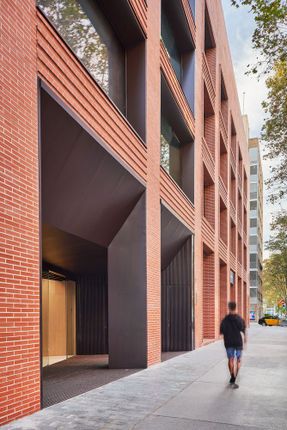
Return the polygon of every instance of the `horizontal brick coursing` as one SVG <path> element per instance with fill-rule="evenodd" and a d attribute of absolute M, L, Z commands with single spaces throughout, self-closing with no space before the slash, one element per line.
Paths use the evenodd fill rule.
<path fill-rule="evenodd" d="M 89 75 L 43 16 L 36 9 L 34 0 L 2 0 L 0 17 L 1 99 L 0 136 L 1 141 L 0 176 L 1 185 L 0 198 L 0 254 L 1 276 L 0 297 L 1 369 L 4 373 L 4 383 L 0 385 L 2 406 L 0 423 L 34 412 L 40 406 L 39 287 L 39 215 L 37 112 L 37 77 L 41 78 L 105 143 L 111 151 L 134 171 L 147 186 L 147 337 L 148 341 L 147 365 L 151 365 L 161 360 L 160 243 L 160 203 L 161 199 L 195 234 L 194 260 L 195 264 L 195 345 L 199 347 L 204 339 L 215 339 L 218 335 L 218 322 L 225 312 L 227 298 L 240 299 L 243 314 L 247 319 L 249 302 L 247 246 L 249 174 L 248 157 L 239 107 L 223 21 L 223 16 L 219 0 L 197 0 L 195 21 L 192 15 L 187 0 L 181 0 L 193 41 L 196 27 L 195 110 L 197 116 L 196 123 L 160 39 L 160 1 L 128 0 L 147 39 L 146 46 L 146 111 L 147 125 L 145 145 L 128 122 Z M 195 152 L 194 205 L 160 165 L 160 75 L 162 71 L 175 100 L 191 133 L 195 135 Z M 216 41 L 216 50 L 204 53 L 204 19 L 205 5 L 207 5 Z M 215 114 L 204 122 L 204 84 Z M 228 95 L 228 103 L 220 103 L 220 71 L 222 71 Z M 203 162 L 213 183 L 203 192 Z M 220 216 L 219 195 L 227 207 L 227 215 Z M 229 269 L 235 271 L 236 285 L 229 287 Z M 228 154 L 220 156 L 220 133 Z M 231 113 L 237 134 L 231 139 Z M 231 233 L 230 218 L 239 226 Z M 209 255 L 203 255 L 202 244 L 209 249 Z M 206 205 L 207 220 L 203 213 L 204 198 Z M 236 179 L 231 184 L 231 168 Z M 237 240 L 239 231 L 242 237 L 241 244 Z M 235 236 L 234 246 L 230 237 Z M 242 202 L 237 201 L 240 192 Z M 239 147 L 242 155 L 239 160 Z"/>
<path fill-rule="evenodd" d="M 37 107 L 35 2 L 31 0 L 21 2 L 14 0 L 1 0 L 0 5 L 0 60 L 1 64 L 0 87 L 1 94 L 0 117 L 0 348 L 1 352 L 0 365 L 1 382 L 0 387 L 0 425 L 24 415 L 34 412 L 40 407 L 40 371 L 39 280 L 39 217 Z"/>

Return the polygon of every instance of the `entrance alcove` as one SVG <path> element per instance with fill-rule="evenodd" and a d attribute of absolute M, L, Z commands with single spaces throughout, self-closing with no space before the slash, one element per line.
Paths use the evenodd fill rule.
<path fill-rule="evenodd" d="M 42 263 L 42 364 L 48 366 L 72 356 L 107 355 L 108 369 L 134 369 L 147 367 L 146 271 L 145 187 L 141 181 L 107 150 L 99 138 L 95 135 L 44 85 L 40 91 L 41 133 L 40 139 L 41 157 L 41 189 Z"/>

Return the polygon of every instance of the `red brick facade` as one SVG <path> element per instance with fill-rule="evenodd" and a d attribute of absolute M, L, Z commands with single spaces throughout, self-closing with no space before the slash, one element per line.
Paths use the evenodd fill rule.
<path fill-rule="evenodd" d="M 36 26 L 35 1 L 29 0 L 24 2 L 4 0 L 1 4 L 0 15 L 0 61 L 1 65 L 0 86 L 1 95 L 0 136 L 0 152 L 1 156 L 0 179 L 1 183 L 0 192 L 0 272 L 0 322 L 1 377 L 0 388 L 0 424 L 31 413 L 39 409 L 40 399 L 40 345 L 39 316 L 40 300 L 39 277 L 39 204 L 37 86 L 36 53 Z"/>
<path fill-rule="evenodd" d="M 195 119 L 178 81 L 160 36 L 160 2 L 156 0 L 128 0 L 146 37 L 146 146 L 140 139 L 128 122 L 90 76 L 44 17 L 36 8 L 34 0 L 2 0 L 0 14 L 0 77 L 1 87 L 0 146 L 1 160 L 0 181 L 0 263 L 1 273 L 0 296 L 1 341 L 0 425 L 40 409 L 40 242 L 38 132 L 38 102 L 37 79 L 41 80 L 91 129 L 95 131 L 112 153 L 122 160 L 146 185 L 147 297 L 147 364 L 151 365 L 161 360 L 160 201 L 164 202 L 179 219 L 195 234 L 194 249 L 194 291 L 195 347 L 201 346 L 205 340 L 216 340 L 219 335 L 219 323 L 226 310 L 228 300 L 232 298 L 240 302 L 240 311 L 247 318 L 248 300 L 248 263 L 244 257 L 247 253 L 248 186 L 247 182 L 249 175 L 247 142 L 242 122 L 220 0 L 206 0 L 216 47 L 204 53 L 205 0 L 196 0 L 196 17 L 194 21 L 188 0 L 181 0 L 195 45 Z M 188 128 L 195 137 L 195 170 L 194 205 L 160 164 L 160 71 L 166 79 L 173 96 Z M 228 99 L 221 112 L 221 73 L 224 79 Z M 205 91 L 214 114 L 204 120 Z M 236 283 L 231 292 L 229 284 L 230 270 L 234 270 Z M 234 172 L 234 206 L 230 201 L 232 192 L 231 179 L 231 167 Z M 231 254 L 231 219 L 234 224 L 234 252 Z M 232 136 L 231 115 L 237 134 Z"/>

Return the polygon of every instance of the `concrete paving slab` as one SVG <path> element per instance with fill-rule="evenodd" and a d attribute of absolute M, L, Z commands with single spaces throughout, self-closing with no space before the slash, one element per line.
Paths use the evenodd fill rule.
<path fill-rule="evenodd" d="M 199 430 L 259 430 L 259 427 L 255 427 L 237 426 L 221 423 L 216 423 L 208 421 L 203 421 L 187 419 L 166 417 L 160 416 L 153 416 L 136 425 L 135 430 Z"/>
<path fill-rule="evenodd" d="M 195 382 L 173 399 L 157 410 L 155 414 L 166 416 L 199 420 L 237 425 L 254 426 L 261 428 L 272 428 L 280 430 L 286 428 L 287 411 L 286 408 L 287 404 L 285 395 L 286 391 L 284 388 L 270 387 L 260 388 L 240 385 L 239 389 L 235 390 L 228 384 L 219 384 L 199 382 Z"/>
<path fill-rule="evenodd" d="M 287 329 L 283 327 L 266 328 L 254 325 L 250 331 L 248 348 L 245 352 L 240 377 L 240 388 L 234 391 L 227 385 L 226 357 L 222 342 L 215 343 L 167 361 L 45 409 L 33 415 L 4 426 L 3 429 L 18 430 L 75 429 L 92 430 L 105 429 L 116 430 L 143 429 L 212 430 L 283 430 L 287 428 L 287 404 L 285 392 L 287 373 Z"/>

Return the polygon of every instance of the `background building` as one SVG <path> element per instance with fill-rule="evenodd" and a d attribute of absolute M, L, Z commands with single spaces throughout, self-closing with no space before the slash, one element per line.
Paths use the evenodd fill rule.
<path fill-rule="evenodd" d="M 260 143 L 258 138 L 251 138 L 249 142 L 250 172 L 250 228 L 249 233 L 250 255 L 250 312 L 254 312 L 256 320 L 262 316 L 263 310 L 262 287 L 263 250 L 263 175 L 260 150 Z"/>
<path fill-rule="evenodd" d="M 45 393 L 42 368 L 77 354 L 108 354 L 109 368 L 142 368 L 159 362 L 164 352 L 190 350 L 219 338 L 219 321 L 226 314 L 228 299 L 237 300 L 239 312 L 246 318 L 249 310 L 248 215 L 249 178 L 248 145 L 242 121 L 220 0 L 148 0 L 36 0 L 2 0 L 0 13 L 1 87 L 0 145 L 1 159 L 0 237 L 1 241 L 1 387 L 0 424 L 40 409 Z"/>

